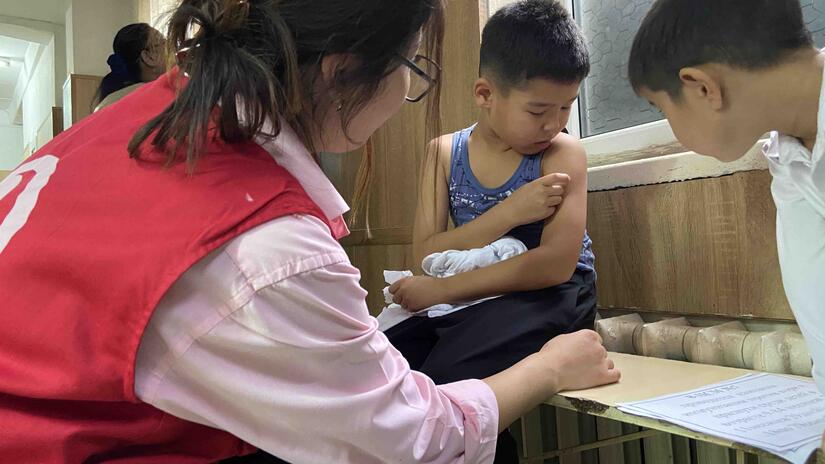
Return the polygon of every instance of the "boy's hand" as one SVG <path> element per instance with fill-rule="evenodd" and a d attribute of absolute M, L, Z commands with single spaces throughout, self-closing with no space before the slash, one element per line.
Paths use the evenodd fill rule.
<path fill-rule="evenodd" d="M 507 211 L 510 215 L 514 226 L 527 224 L 546 219 L 554 214 L 557 208 L 562 202 L 566 189 L 571 179 L 567 174 L 559 173 L 554 173 L 542 177 L 527 184 L 516 190 L 502 205 L 506 205 Z"/>
<path fill-rule="evenodd" d="M 437 304 L 448 303 L 448 299 L 445 285 L 443 285 L 443 279 L 438 279 L 427 276 L 415 276 L 402 279 L 391 285 L 389 290 L 393 297 L 394 303 L 399 304 L 407 310 L 414 313 L 425 309 Z"/>

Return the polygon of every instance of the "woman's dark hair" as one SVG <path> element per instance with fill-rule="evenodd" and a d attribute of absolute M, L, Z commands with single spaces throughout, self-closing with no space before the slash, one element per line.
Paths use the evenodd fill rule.
<path fill-rule="evenodd" d="M 112 71 L 103 78 L 97 94 L 95 102 L 100 102 L 112 93 L 134 84 L 141 82 L 141 72 L 140 65 L 141 53 L 147 48 L 153 29 L 148 23 L 137 23 L 128 25 L 119 30 L 113 41 L 113 49 L 114 53 L 109 56 L 107 63 Z"/>
<path fill-rule="evenodd" d="M 273 138 L 281 131 L 281 119 L 293 129 L 314 154 L 313 137 L 319 129 L 316 125 L 320 110 L 315 87 L 323 57 L 333 54 L 351 54 L 360 61 L 355 69 L 337 72 L 330 90 L 341 102 L 340 115 L 345 130 L 352 119 L 376 94 L 383 80 L 402 63 L 399 57 L 410 53 L 423 27 L 423 51 L 436 60 L 440 59 L 443 30 L 443 0 L 184 0 L 169 18 L 168 47 L 178 56 L 179 66 L 188 77 L 188 83 L 180 88 L 177 98 L 160 114 L 151 120 L 134 136 L 129 145 L 130 156 L 139 158 L 141 146 L 147 141 L 167 154 L 167 164 L 186 160 L 190 168 L 203 153 L 212 129 L 226 143 L 248 142 L 259 134 L 267 120 L 272 123 Z M 429 111 L 437 110 L 438 92 L 434 92 Z"/>

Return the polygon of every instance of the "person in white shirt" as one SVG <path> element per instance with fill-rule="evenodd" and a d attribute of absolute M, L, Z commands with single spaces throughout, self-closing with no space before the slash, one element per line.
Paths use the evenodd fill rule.
<path fill-rule="evenodd" d="M 635 38 L 629 60 L 629 76 L 635 91 L 660 109 L 668 119 L 676 136 L 684 146 L 698 153 L 729 162 L 742 157 L 764 133 L 771 132 L 770 141 L 763 147 L 773 178 L 772 191 L 777 210 L 777 243 L 785 292 L 813 358 L 813 376 L 819 389 L 825 393 L 825 107 L 824 54 L 815 48 L 798 0 L 761 0 L 739 1 L 702 0 L 659 0 L 652 7 Z"/>

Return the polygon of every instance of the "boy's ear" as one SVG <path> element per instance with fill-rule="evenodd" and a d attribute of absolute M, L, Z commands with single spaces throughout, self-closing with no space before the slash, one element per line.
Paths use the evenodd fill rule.
<path fill-rule="evenodd" d="M 724 105 L 722 89 L 718 76 L 709 73 L 699 68 L 693 67 L 688 67 L 680 70 L 679 76 L 683 86 L 683 96 L 694 100 L 706 102 L 712 110 L 717 111 L 721 110 Z"/>
<path fill-rule="evenodd" d="M 481 77 L 474 83 L 474 97 L 477 104 L 480 108 L 489 109 L 491 105 L 492 98 L 494 90 L 492 83 L 488 79 Z"/>

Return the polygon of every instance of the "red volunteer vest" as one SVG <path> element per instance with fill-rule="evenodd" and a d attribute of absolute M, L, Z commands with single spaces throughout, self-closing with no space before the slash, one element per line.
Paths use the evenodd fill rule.
<path fill-rule="evenodd" d="M 310 214 L 326 220 L 295 179 L 257 145 L 250 143 L 230 146 L 214 140 L 192 176 L 186 174 L 183 164 L 164 169 L 161 154 L 145 149 L 147 161 L 129 159 L 126 147 L 131 135 L 174 100 L 174 71 L 102 112 L 92 115 L 44 147 L 0 184 L 0 396 L 0 461 L 13 463 L 72 463 L 109 461 L 151 463 L 204 463 L 253 452 L 253 448 L 230 434 L 176 418 L 138 400 L 134 393 L 134 367 L 139 342 L 156 305 L 172 284 L 193 264 L 237 235 L 274 218 L 295 213 Z"/>

